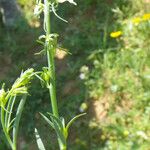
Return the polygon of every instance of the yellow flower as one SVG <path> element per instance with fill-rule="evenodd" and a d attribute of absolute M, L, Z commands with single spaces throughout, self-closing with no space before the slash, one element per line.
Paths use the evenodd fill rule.
<path fill-rule="evenodd" d="M 122 35 L 122 31 L 115 31 L 117 32 L 113 32 L 109 35 L 113 38 L 116 38 Z"/>
<path fill-rule="evenodd" d="M 150 13 L 146 14 L 144 14 L 142 18 L 145 22 L 146 21 L 150 19 Z"/>
<path fill-rule="evenodd" d="M 129 131 L 125 130 L 123 133 L 124 136 L 128 136 L 129 135 Z"/>
<path fill-rule="evenodd" d="M 143 20 L 139 17 L 135 17 L 137 18 L 132 19 L 132 23 L 136 25 L 137 25 Z"/>

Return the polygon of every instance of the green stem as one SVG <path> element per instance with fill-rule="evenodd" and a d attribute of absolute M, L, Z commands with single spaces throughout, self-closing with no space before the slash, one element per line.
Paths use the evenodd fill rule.
<path fill-rule="evenodd" d="M 50 74 L 50 83 L 47 84 L 50 86 L 48 86 L 51 102 L 53 114 L 55 117 L 59 118 L 58 107 L 57 105 L 56 92 L 55 70 L 54 55 L 55 47 L 54 49 L 53 43 L 52 43 L 46 39 L 45 42 L 45 47 L 47 55 L 48 67 Z M 44 0 L 44 25 L 46 33 L 46 37 L 47 37 L 51 34 L 50 17 L 50 6 L 49 2 L 51 1 L 48 0 Z M 67 150 L 66 145 L 63 145 L 61 140 L 57 137 L 60 149 L 61 150 Z"/>
<path fill-rule="evenodd" d="M 5 119 L 6 122 L 5 123 L 8 131 L 9 127 L 9 126 L 11 118 L 12 112 L 14 105 L 16 97 L 15 95 L 13 99 L 9 99 L 12 101 L 11 104 L 10 108 L 6 110 L 9 112 L 7 112 L 6 112 L 8 116 L 5 116 L 6 120 Z M 9 113 L 9 116 L 8 114 Z"/>
<path fill-rule="evenodd" d="M 7 109 L 5 116 L 5 125 L 7 128 L 8 116 L 11 111 L 9 110 L 11 109 L 13 100 L 11 99 L 13 98 L 10 93 L 11 93 L 12 90 L 10 90 L 10 91 L 6 97 L 6 99 L 5 97 L 6 101 L 8 101 L 7 107 L 6 111 Z"/>
<path fill-rule="evenodd" d="M 19 126 L 20 120 L 22 113 L 26 100 L 27 94 L 25 94 L 22 98 L 19 104 L 16 114 L 16 116 L 13 129 L 13 144 L 14 150 L 18 149 L 17 148 L 17 138 Z"/>
<path fill-rule="evenodd" d="M 52 45 L 50 45 L 50 43 L 46 41 L 45 42 L 45 47 L 47 52 L 47 56 L 48 66 L 50 73 L 51 76 L 50 77 L 51 79 L 49 89 L 50 98 L 51 98 L 52 109 L 54 116 L 59 117 L 58 110 L 57 102 L 56 97 L 56 91 L 55 76 L 55 66 L 54 62 L 53 49 Z M 50 35 L 51 31 L 50 28 L 51 30 L 50 25 L 50 11 L 49 2 L 48 0 L 44 0 L 44 20 L 45 18 L 44 24 L 46 32 L 46 36 Z"/>
<path fill-rule="evenodd" d="M 59 146 L 60 150 L 67 150 L 67 146 L 61 143 L 63 142 L 59 141 Z"/>
<path fill-rule="evenodd" d="M 7 110 L 5 114 L 5 126 L 7 126 L 8 116 L 8 115 L 10 111 L 9 111 L 11 107 L 12 99 L 12 97 L 10 97 L 8 102 L 6 110 Z"/>
<path fill-rule="evenodd" d="M 4 114 L 4 110 L 1 106 L 1 121 L 3 130 L 7 140 L 10 145 L 12 149 L 12 150 L 16 150 L 13 148 L 13 144 L 7 131 L 5 125 Z"/>

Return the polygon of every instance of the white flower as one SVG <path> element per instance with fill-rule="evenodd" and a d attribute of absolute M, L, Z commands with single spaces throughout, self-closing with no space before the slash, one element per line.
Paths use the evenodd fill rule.
<path fill-rule="evenodd" d="M 59 3 L 63 3 L 67 1 L 72 4 L 77 5 L 76 1 L 75 3 L 74 0 L 58 0 Z"/>
<path fill-rule="evenodd" d="M 117 86 L 119 85 L 113 85 L 109 88 L 111 88 L 111 91 L 115 93 L 116 92 L 117 92 L 119 87 Z"/>
<path fill-rule="evenodd" d="M 144 133 L 146 132 L 141 131 L 137 131 L 136 134 L 146 140 L 148 139 L 148 136 Z"/>
<path fill-rule="evenodd" d="M 83 73 L 82 72 L 79 76 L 80 79 L 83 80 L 85 79 L 85 74 Z"/>

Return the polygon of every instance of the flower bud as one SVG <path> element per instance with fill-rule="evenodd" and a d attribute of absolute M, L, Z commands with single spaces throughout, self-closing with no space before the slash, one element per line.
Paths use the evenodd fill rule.
<path fill-rule="evenodd" d="M 34 69 L 32 68 L 29 69 L 25 71 L 26 72 L 21 73 L 20 77 L 17 79 L 12 87 L 13 88 L 17 88 L 23 86 L 24 86 L 30 82 Z"/>
<path fill-rule="evenodd" d="M 6 103 L 5 99 L 6 93 L 3 88 L 0 90 L 0 106 L 7 104 Z"/>

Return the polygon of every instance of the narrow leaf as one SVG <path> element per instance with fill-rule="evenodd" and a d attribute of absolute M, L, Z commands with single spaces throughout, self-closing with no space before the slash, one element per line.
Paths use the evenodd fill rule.
<path fill-rule="evenodd" d="M 40 52 L 33 54 L 36 55 L 41 55 L 46 53 L 44 48 L 43 50 L 40 51 Z"/>
<path fill-rule="evenodd" d="M 26 93 L 25 95 L 23 95 L 21 100 L 17 109 L 15 123 L 14 121 L 13 132 L 13 143 L 15 143 L 16 145 L 18 133 L 20 120 L 22 115 L 23 109 L 26 101 L 27 95 Z"/>
<path fill-rule="evenodd" d="M 44 82 L 44 81 L 40 76 L 35 73 L 35 75 L 40 81 Z"/>
<path fill-rule="evenodd" d="M 53 122 L 50 121 L 46 116 L 41 113 L 40 114 L 50 126 L 54 129 L 55 129 L 54 124 L 53 126 Z"/>
<path fill-rule="evenodd" d="M 81 114 L 80 114 L 71 119 L 67 125 L 66 128 L 68 130 L 70 126 L 71 126 L 74 121 L 83 116 L 87 114 L 85 113 Z"/>
<path fill-rule="evenodd" d="M 7 130 L 10 131 L 12 129 L 13 125 L 12 125 L 14 122 L 16 118 L 13 118 L 9 124 L 8 125 Z"/>
<path fill-rule="evenodd" d="M 55 122 L 57 121 L 52 118 L 55 129 L 56 132 L 58 137 L 62 144 L 63 142 L 63 145 L 66 145 L 66 139 L 63 133 L 63 130 L 60 129 L 57 122 Z"/>
<path fill-rule="evenodd" d="M 44 46 L 45 43 L 39 40 L 35 40 L 38 41 L 36 42 Z"/>
<path fill-rule="evenodd" d="M 54 5 L 52 5 L 52 10 L 55 16 L 61 20 L 67 23 L 68 23 L 68 21 L 62 18 L 56 13 Z"/>
<path fill-rule="evenodd" d="M 48 112 L 48 116 L 49 114 L 52 120 L 53 118 L 57 123 L 58 124 L 60 129 L 63 130 L 63 126 L 61 120 L 60 119 L 56 117 L 52 114 Z"/>
<path fill-rule="evenodd" d="M 46 150 L 42 141 L 38 132 L 36 128 L 35 129 L 35 134 L 36 140 L 39 150 Z"/>

